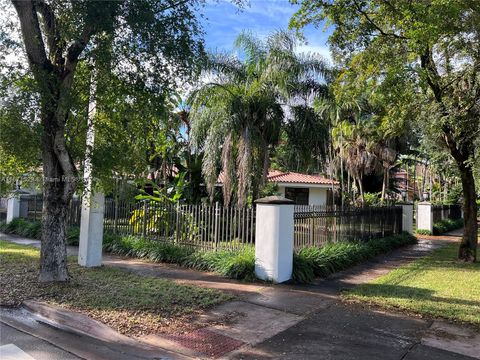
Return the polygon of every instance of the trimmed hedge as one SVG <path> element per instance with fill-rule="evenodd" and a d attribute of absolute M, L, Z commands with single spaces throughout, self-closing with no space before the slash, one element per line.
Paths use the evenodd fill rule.
<path fill-rule="evenodd" d="M 255 280 L 255 251 L 253 246 L 249 246 L 241 249 L 230 251 L 223 250 L 219 251 L 196 251 L 193 248 L 189 247 L 131 236 L 115 236 L 107 233 L 104 237 L 104 250 L 115 254 L 147 259 L 156 262 L 174 263 L 182 266 L 198 270 L 215 272 L 230 278 L 251 281 Z"/>
<path fill-rule="evenodd" d="M 416 234 L 421 235 L 431 235 L 429 236 L 433 235 L 432 231 L 424 229 L 417 229 L 415 232 Z"/>
<path fill-rule="evenodd" d="M 41 239 L 41 222 L 39 221 L 28 220 L 23 218 L 14 218 L 10 223 L 0 222 L 0 231 L 5 233 L 12 234 L 34 239 Z M 66 236 L 66 240 L 68 245 L 78 245 L 80 229 L 78 226 L 67 227 Z"/>
<path fill-rule="evenodd" d="M 463 219 L 451 220 L 453 219 L 445 219 L 433 224 L 433 235 L 438 235 L 457 229 L 461 228 L 465 225 Z"/>
<path fill-rule="evenodd" d="M 186 267 L 198 270 L 215 272 L 230 278 L 251 281 L 255 280 L 255 251 L 254 246 L 232 251 L 197 251 L 188 247 L 130 236 L 114 236 L 107 233 L 104 239 L 104 250 L 115 254 L 143 258 L 156 262 L 174 263 Z M 407 233 L 365 242 L 340 242 L 327 244 L 321 248 L 313 247 L 305 248 L 294 254 L 292 281 L 298 283 L 309 283 L 316 277 L 325 277 L 331 274 L 362 262 L 380 254 L 405 245 L 417 243 L 417 238 Z"/>
<path fill-rule="evenodd" d="M 407 233 L 378 239 L 374 239 L 366 242 L 345 242 L 329 243 L 320 248 L 316 247 L 308 247 L 301 250 L 294 256 L 294 260 L 292 280 L 298 283 L 306 283 L 310 282 L 316 277 L 326 277 L 332 274 L 370 259 L 378 255 L 406 245 L 414 244 L 418 241 L 415 237 Z"/>
<path fill-rule="evenodd" d="M 464 220 L 462 219 L 453 220 L 451 219 L 445 219 L 440 221 L 433 224 L 433 231 L 425 230 L 415 230 L 416 234 L 421 235 L 440 235 L 450 231 L 458 229 L 463 227 L 464 225 Z"/>
<path fill-rule="evenodd" d="M 198 270 L 215 272 L 229 278 L 251 281 L 255 280 L 255 247 L 251 246 L 231 251 L 224 250 L 216 251 L 197 251 L 190 247 L 130 236 L 116 236 L 108 232 L 104 234 L 103 245 L 105 251 L 115 254 L 147 259 L 151 261 L 171 263 Z M 416 243 L 416 238 L 407 233 L 379 239 L 374 239 L 367 242 L 345 242 L 329 243 L 320 248 L 314 247 L 305 248 L 294 254 L 292 281 L 298 283 L 308 283 L 317 277 L 325 277 L 367 260 L 381 254 L 402 246 Z M 0 223 L 0 231 L 32 238 L 40 238 L 41 232 L 40 222 L 21 219 L 15 219 L 10 224 Z M 67 242 L 71 244 L 78 243 L 79 227 L 72 227 L 67 230 Z"/>
<path fill-rule="evenodd" d="M 0 231 L 6 233 L 13 234 L 29 238 L 37 239 L 41 238 L 41 221 L 31 221 L 21 218 L 15 218 L 9 224 L 3 223 L 0 224 Z"/>

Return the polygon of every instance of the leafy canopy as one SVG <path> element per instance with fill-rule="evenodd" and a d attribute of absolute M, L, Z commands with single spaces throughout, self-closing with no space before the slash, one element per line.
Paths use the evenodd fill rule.
<path fill-rule="evenodd" d="M 303 99 L 322 88 L 318 84 L 327 70 L 324 61 L 317 55 L 297 54 L 296 49 L 299 40 L 292 34 L 285 32 L 276 32 L 263 41 L 256 38 L 250 33 L 243 33 L 235 40 L 235 48 L 241 52 L 241 59 L 227 54 L 220 53 L 211 55 L 204 74 L 205 84 L 194 91 L 190 99 L 193 137 L 195 145 L 204 151 L 203 171 L 209 191 L 212 195 L 221 169 L 225 204 L 229 203 L 234 191 L 238 205 L 245 205 L 249 193 L 255 198 L 266 180 L 271 152 L 278 143 L 281 129 L 288 117 L 288 111 L 300 118 L 301 106 L 305 106 Z"/>

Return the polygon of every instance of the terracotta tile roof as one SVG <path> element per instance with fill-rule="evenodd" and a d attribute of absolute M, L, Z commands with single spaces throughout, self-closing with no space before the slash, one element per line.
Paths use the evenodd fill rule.
<path fill-rule="evenodd" d="M 268 182 L 300 184 L 325 185 L 339 185 L 338 181 L 328 179 L 322 176 L 316 175 L 310 175 L 293 172 L 284 172 L 277 170 L 270 170 L 267 176 Z M 218 178 L 218 183 L 222 184 L 224 179 L 224 174 L 225 173 L 221 172 Z"/>
<path fill-rule="evenodd" d="M 338 185 L 338 182 L 334 180 L 333 181 L 329 179 L 322 176 L 316 175 L 311 175 L 293 172 L 285 172 L 285 173 L 278 171 L 271 171 L 268 175 L 268 181 L 272 182 L 283 183 L 300 183 L 305 184 L 328 185 L 332 185 L 330 184 Z"/>

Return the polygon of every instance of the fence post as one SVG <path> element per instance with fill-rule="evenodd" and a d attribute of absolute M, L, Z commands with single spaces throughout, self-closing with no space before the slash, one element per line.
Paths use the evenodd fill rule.
<path fill-rule="evenodd" d="M 96 192 L 95 194 L 89 193 L 85 194 L 82 198 L 82 203 L 80 227 L 80 234 L 79 245 L 78 262 L 81 266 L 92 267 L 101 266 L 102 262 L 102 249 L 104 218 L 104 213 L 105 201 L 104 194 L 100 192 Z"/>
<path fill-rule="evenodd" d="M 6 224 L 10 223 L 13 219 L 20 217 L 20 199 L 18 194 L 14 193 L 13 193 L 8 197 L 7 202 L 7 209 Z"/>
<path fill-rule="evenodd" d="M 113 230 L 114 234 L 117 234 L 118 228 L 117 230 L 118 222 L 118 196 L 116 196 L 113 201 L 114 201 L 114 228 Z"/>
<path fill-rule="evenodd" d="M 402 208 L 402 231 L 409 232 L 407 233 L 413 234 L 413 204 L 409 203 L 401 204 Z"/>
<path fill-rule="evenodd" d="M 34 198 L 34 221 L 36 221 L 37 217 L 37 196 L 35 193 Z"/>
<path fill-rule="evenodd" d="M 294 201 L 279 196 L 271 196 L 254 201 L 256 204 L 256 232 L 255 255 L 255 274 L 260 279 L 273 281 L 279 283 L 287 281 L 291 279 L 293 267 L 294 220 Z"/>
<path fill-rule="evenodd" d="M 176 208 L 176 212 L 175 231 L 175 243 L 178 243 L 179 241 L 180 235 L 180 231 L 179 227 L 180 223 L 180 203 L 177 203 Z"/>
<path fill-rule="evenodd" d="M 433 223 L 432 204 L 429 202 L 424 201 L 426 202 L 419 202 L 417 206 L 417 230 L 426 230 L 432 232 L 433 232 Z"/>
<path fill-rule="evenodd" d="M 219 204 L 217 201 L 215 204 L 214 229 L 214 246 L 215 250 L 217 249 L 218 241 L 218 230 L 220 213 Z"/>
<path fill-rule="evenodd" d="M 148 201 L 144 200 L 143 207 L 143 226 L 142 233 L 143 237 L 146 237 L 147 223 L 147 202 Z"/>

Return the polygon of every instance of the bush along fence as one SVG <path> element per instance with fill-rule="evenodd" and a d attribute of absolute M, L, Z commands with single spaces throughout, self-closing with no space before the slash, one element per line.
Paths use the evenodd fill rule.
<path fill-rule="evenodd" d="M 343 209 L 296 206 L 288 199 L 273 197 L 258 200 L 253 208 L 229 208 L 218 205 L 187 205 L 144 201 L 128 203 L 117 203 L 98 195 L 96 202 L 82 203 L 80 209 L 72 210 L 74 215 L 80 213 L 82 232 L 80 232 L 79 261 L 94 255 L 100 259 L 82 264 L 86 266 L 97 266 L 101 264 L 102 241 L 104 250 L 123 255 L 147 258 L 152 261 L 170 262 L 197 269 L 215 271 L 229 277 L 244 279 L 256 278 L 277 282 L 292 281 L 303 282 L 310 281 L 313 276 L 324 276 L 397 247 L 414 242 L 415 238 L 410 235 L 413 231 L 413 205 L 373 208 L 351 208 Z M 16 229 L 24 226 L 15 222 L 6 225 Z M 89 232 L 88 227 L 97 230 Z M 26 221 L 18 218 L 16 222 Z"/>
<path fill-rule="evenodd" d="M 417 207 L 417 234 L 428 235 L 438 235 L 459 228 L 463 227 L 462 210 L 460 205 L 433 205 L 428 202 L 420 202 Z"/>
<path fill-rule="evenodd" d="M 294 206 L 294 249 L 300 249 L 305 247 L 322 246 L 329 242 L 362 240 L 360 241 L 364 241 L 376 238 L 381 238 L 402 232 L 402 208 L 397 206 L 381 207 L 347 208 L 335 208 L 319 206 Z"/>
<path fill-rule="evenodd" d="M 168 201 L 156 202 L 146 200 L 136 203 L 115 201 L 111 199 L 105 199 L 104 230 L 114 234 L 139 236 L 150 239 L 172 243 L 204 250 L 216 249 L 221 250 L 232 250 L 247 246 L 252 246 L 255 242 L 255 209 L 250 207 L 239 208 L 222 206 L 218 203 L 211 205 L 204 204 L 192 205 L 173 203 Z"/>

